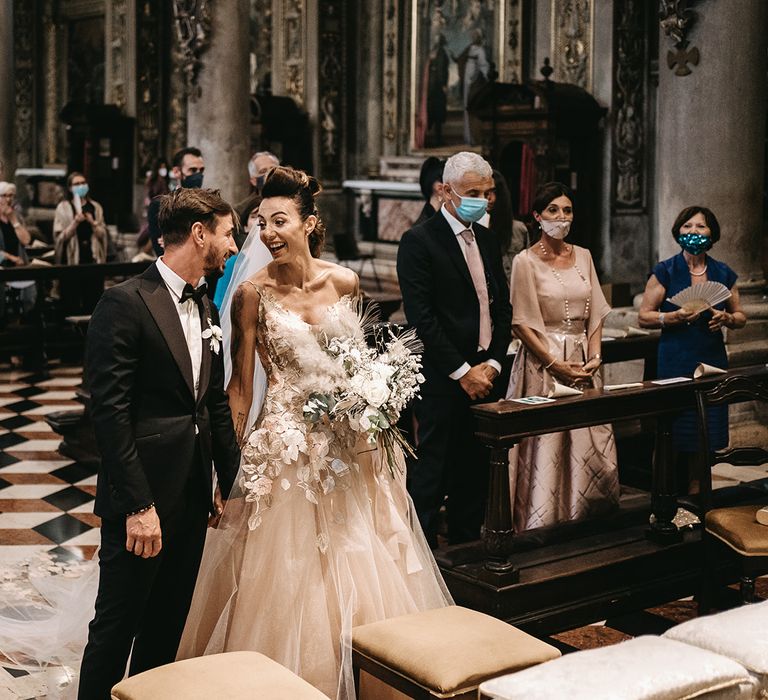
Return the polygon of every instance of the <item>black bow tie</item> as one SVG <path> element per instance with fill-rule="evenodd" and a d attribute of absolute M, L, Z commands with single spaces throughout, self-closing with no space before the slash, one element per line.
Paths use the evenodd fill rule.
<path fill-rule="evenodd" d="M 182 292 L 179 303 L 183 303 L 190 299 L 194 300 L 196 304 L 200 304 L 207 291 L 207 284 L 203 284 L 196 288 L 193 288 L 191 284 L 186 283 Z"/>

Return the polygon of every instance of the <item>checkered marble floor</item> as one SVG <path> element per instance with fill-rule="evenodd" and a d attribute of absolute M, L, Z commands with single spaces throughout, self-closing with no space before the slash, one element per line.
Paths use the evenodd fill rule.
<path fill-rule="evenodd" d="M 83 407 L 75 398 L 75 389 L 81 382 L 81 367 L 60 366 L 53 364 L 47 374 L 35 374 L 0 365 L 0 567 L 31 560 L 41 553 L 47 553 L 59 561 L 74 561 L 92 558 L 99 542 L 99 518 L 93 514 L 96 479 L 95 471 L 63 457 L 58 451 L 60 438 L 45 421 L 45 416 L 54 412 L 71 410 Z M 46 696 L 49 683 L 58 684 L 61 669 L 53 669 L 31 674 L 3 665 L 0 658 L 0 700 L 17 700 Z"/>

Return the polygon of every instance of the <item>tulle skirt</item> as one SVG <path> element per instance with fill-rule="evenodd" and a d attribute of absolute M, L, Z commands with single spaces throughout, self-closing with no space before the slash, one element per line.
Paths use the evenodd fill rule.
<path fill-rule="evenodd" d="M 229 499 L 218 529 L 209 531 L 194 597 L 179 651 L 178 659 L 236 650 L 254 650 L 271 657 L 334 699 L 354 699 L 350 638 L 353 626 L 447 605 L 452 602 L 418 522 L 412 502 L 406 491 L 402 454 L 394 477 L 378 452 L 362 444 L 356 469 L 344 483 L 312 504 L 300 488 L 275 489 L 270 508 L 264 512 L 261 524 L 251 531 L 247 526 L 251 505 L 240 498 Z"/>

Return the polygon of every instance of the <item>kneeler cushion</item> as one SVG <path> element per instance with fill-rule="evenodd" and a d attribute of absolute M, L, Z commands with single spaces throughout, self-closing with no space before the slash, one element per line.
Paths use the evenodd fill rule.
<path fill-rule="evenodd" d="M 481 681 L 509 671 L 524 668 L 558 657 L 561 653 L 555 648 L 496 618 L 460 606 L 449 606 L 359 626 L 353 629 L 353 647 L 355 651 L 438 695 L 452 696 L 476 688 Z"/>
<path fill-rule="evenodd" d="M 229 700 L 251 700 L 255 698 L 268 698 L 272 700 L 328 700 L 326 696 L 281 665 L 259 653 L 242 651 L 225 653 L 184 660 L 162 666 L 125 679 L 113 687 L 111 693 L 113 700 L 210 700 L 214 698 L 225 698 Z"/>
<path fill-rule="evenodd" d="M 699 617 L 676 626 L 667 631 L 663 636 L 718 653 L 737 661 L 753 674 L 759 683 L 759 689 L 768 696 L 768 601 L 757 604 L 747 605 L 717 614 Z"/>
<path fill-rule="evenodd" d="M 692 698 L 745 700 L 754 697 L 755 682 L 746 669 L 733 660 L 702 649 L 662 637 L 642 636 L 616 645 L 569 654 L 559 659 L 513 674 L 487 681 L 480 686 L 481 697 L 496 700 L 612 700 L 681 700 Z"/>

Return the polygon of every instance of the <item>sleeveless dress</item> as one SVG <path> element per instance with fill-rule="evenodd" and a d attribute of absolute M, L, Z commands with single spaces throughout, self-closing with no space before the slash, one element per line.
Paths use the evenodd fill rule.
<path fill-rule="evenodd" d="M 620 492 L 614 434 L 611 425 L 601 425 L 526 438 L 510 450 L 510 491 L 515 529 L 521 531 L 591 516 L 613 509 L 618 505 Z M 534 331 L 555 359 L 583 363 L 588 359 L 588 341 L 610 310 L 600 287 L 590 252 L 574 244 L 574 266 L 553 272 L 553 268 L 528 249 L 514 257 L 510 286 L 513 311 L 512 326 L 523 325 Z M 514 360 L 506 399 L 513 399 L 533 395 L 546 396 L 556 381 L 537 357 L 522 345 Z M 596 387 L 602 386 L 601 376 L 596 373 L 592 380 Z"/>
<path fill-rule="evenodd" d="M 328 308 L 320 324 L 311 325 L 283 306 L 265 290 L 259 289 L 261 296 L 256 344 L 268 381 L 265 403 L 244 447 L 238 483 L 250 482 L 247 499 L 234 493 L 226 506 L 218 529 L 209 531 L 195 593 L 177 658 L 237 650 L 258 650 L 293 671 L 331 698 L 354 700 L 350 639 L 352 626 L 451 604 L 451 600 L 420 527 L 405 485 L 403 453 L 395 455 L 400 469 L 391 470 L 382 454 L 351 430 L 327 423 L 309 424 L 302 412 L 309 393 L 330 390 L 339 380 L 339 370 L 320 346 L 330 339 L 364 338 L 357 301 L 346 296 Z"/>
<path fill-rule="evenodd" d="M 662 328 L 658 351 L 658 378 L 668 378 L 680 376 L 692 376 L 697 365 L 702 362 L 725 370 L 729 366 L 722 331 L 709 331 L 708 323 L 712 316 L 711 312 L 705 310 L 691 325 L 681 325 Z M 667 300 L 693 283 L 686 260 L 682 252 L 657 264 L 653 270 L 653 274 L 665 289 L 665 299 L 659 310 L 666 313 L 675 311 L 679 308 Z M 675 448 L 682 452 L 696 452 L 699 448 L 699 435 L 695 410 L 689 410 L 680 414 L 673 424 L 673 440 Z M 725 448 L 729 443 L 728 424 L 728 406 L 708 408 L 708 429 L 711 449 L 716 450 Z M 722 283 L 730 290 L 736 282 L 737 274 L 726 264 L 706 256 L 707 280 Z M 727 306 L 723 301 L 713 308 L 723 311 Z"/>

